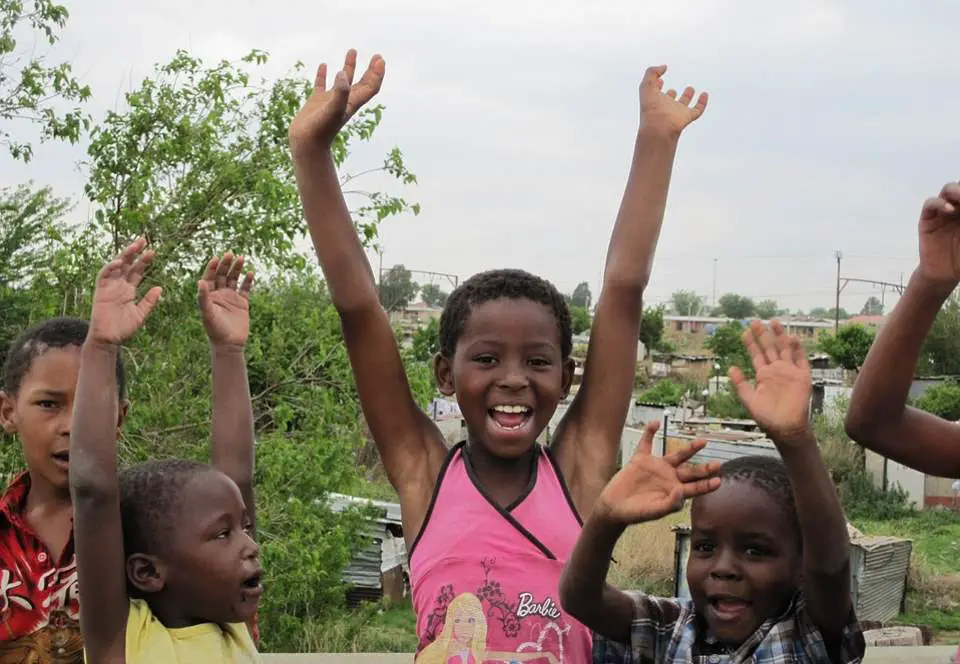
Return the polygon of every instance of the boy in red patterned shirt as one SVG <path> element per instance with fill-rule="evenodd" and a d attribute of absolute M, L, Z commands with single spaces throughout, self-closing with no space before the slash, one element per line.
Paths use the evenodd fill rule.
<path fill-rule="evenodd" d="M 0 427 L 19 439 L 28 469 L 15 478 L 0 499 L 0 663 L 82 664 L 83 645 L 79 624 L 79 594 L 73 538 L 73 512 L 68 483 L 70 429 L 82 347 L 89 327 L 85 320 L 55 317 L 27 331 L 10 348 L 0 378 Z M 243 352 L 249 325 L 246 299 L 235 290 L 244 261 L 229 254 L 211 260 L 204 278 L 200 308 L 212 351 L 214 388 L 212 442 L 212 460 L 215 466 L 219 460 L 237 458 L 230 450 L 248 440 L 252 450 L 252 424 L 230 414 L 249 410 L 248 381 L 236 379 L 246 372 Z M 124 369 L 119 354 L 116 366 L 119 402 L 117 432 L 119 436 L 127 410 Z M 252 462 L 246 479 L 233 467 L 228 474 L 243 488 L 244 481 L 252 485 Z M 250 627 L 257 642 L 255 623 Z M 246 409 L 235 406 L 245 401 Z"/>

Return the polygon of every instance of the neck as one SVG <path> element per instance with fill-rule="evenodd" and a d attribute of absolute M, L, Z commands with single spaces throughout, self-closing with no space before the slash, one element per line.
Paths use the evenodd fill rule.
<path fill-rule="evenodd" d="M 188 627 L 203 623 L 210 622 L 205 620 L 187 618 L 183 611 L 171 601 L 168 593 L 162 591 L 155 594 L 148 599 L 144 597 L 150 607 L 150 609 L 156 619 L 165 627 L 169 629 L 176 629 Z"/>
<path fill-rule="evenodd" d="M 533 467 L 533 462 L 536 446 L 532 446 L 520 456 L 511 458 L 500 457 L 493 454 L 483 444 L 469 438 L 465 450 L 477 478 L 484 487 L 490 489 L 509 487 L 517 487 L 523 488 L 529 480 Z"/>
<path fill-rule="evenodd" d="M 56 512 L 64 509 L 72 510 L 72 503 L 68 487 L 55 487 L 31 473 L 30 478 L 30 485 L 27 495 L 25 509 L 28 511 L 39 510 L 43 512 Z"/>

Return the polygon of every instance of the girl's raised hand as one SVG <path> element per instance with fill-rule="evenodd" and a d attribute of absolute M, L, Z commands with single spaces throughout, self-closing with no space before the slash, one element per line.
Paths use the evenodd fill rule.
<path fill-rule="evenodd" d="M 930 281 L 955 284 L 960 280 L 960 182 L 951 182 L 944 185 L 939 195 L 925 201 L 919 221 L 920 267 L 923 274 Z"/>
<path fill-rule="evenodd" d="M 198 283 L 198 302 L 203 323 L 211 343 L 216 346 L 227 346 L 244 347 L 249 333 L 249 295 L 255 278 L 252 270 L 243 275 L 244 257 L 234 257 L 233 252 L 227 252 L 221 257 L 214 257 L 208 263 L 202 279 Z"/>
<path fill-rule="evenodd" d="M 597 508 L 604 519 L 622 525 L 626 525 L 654 520 L 681 509 L 685 499 L 708 493 L 719 487 L 720 481 L 719 477 L 720 463 L 715 461 L 701 465 L 689 464 L 689 460 L 705 447 L 706 441 L 696 440 L 688 447 L 676 453 L 662 457 L 651 456 L 653 441 L 660 422 L 654 421 L 647 424 L 636 452 L 626 465 L 611 479 L 598 500 Z"/>
<path fill-rule="evenodd" d="M 667 70 L 667 65 L 648 67 L 640 86 L 641 116 L 641 126 L 655 127 L 677 135 L 687 126 L 699 118 L 705 112 L 708 102 L 708 93 L 704 92 L 699 94 L 691 107 L 696 93 L 693 87 L 686 87 L 679 98 L 676 89 L 669 89 L 664 93 L 662 89 L 664 84 L 663 77 Z"/>
<path fill-rule="evenodd" d="M 98 275 L 94 294 L 88 338 L 98 342 L 117 345 L 126 342 L 142 325 L 160 298 L 162 288 L 153 286 L 137 303 L 137 289 L 154 257 L 154 251 L 146 249 L 147 242 L 144 238 L 140 238 L 125 248 L 119 256 L 103 267 Z"/>
<path fill-rule="evenodd" d="M 327 63 L 320 64 L 317 72 L 312 93 L 305 104 L 293 119 L 289 131 L 290 146 L 295 151 L 312 148 L 329 148 L 337 134 L 356 112 L 380 91 L 385 72 L 385 61 L 379 54 L 373 56 L 366 70 L 357 83 L 353 83 L 357 60 L 357 52 L 352 48 L 346 55 L 343 69 L 335 75 L 332 87 L 327 88 Z"/>

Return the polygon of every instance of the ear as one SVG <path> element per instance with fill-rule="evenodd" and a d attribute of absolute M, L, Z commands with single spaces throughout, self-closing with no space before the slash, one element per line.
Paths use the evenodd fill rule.
<path fill-rule="evenodd" d="M 14 395 L 9 394 L 5 391 L 0 390 L 0 425 L 7 434 L 13 434 L 17 433 L 17 428 L 14 415 L 16 399 Z"/>
<path fill-rule="evenodd" d="M 564 397 L 568 396 L 571 388 L 575 371 L 575 362 L 572 357 L 564 361 L 562 369 L 562 388 Z"/>
<path fill-rule="evenodd" d="M 122 431 L 123 427 L 129 411 L 129 401 L 125 400 L 122 400 L 119 405 L 117 426 L 118 434 Z"/>
<path fill-rule="evenodd" d="M 453 376 L 453 364 L 452 359 L 448 358 L 439 352 L 434 359 L 434 376 L 438 389 L 444 396 L 449 397 L 455 395 L 455 384 Z"/>
<path fill-rule="evenodd" d="M 135 588 L 144 593 L 156 593 L 163 590 L 165 583 L 166 571 L 161 561 L 154 556 L 138 553 L 129 556 L 126 561 L 127 575 L 128 580 Z"/>

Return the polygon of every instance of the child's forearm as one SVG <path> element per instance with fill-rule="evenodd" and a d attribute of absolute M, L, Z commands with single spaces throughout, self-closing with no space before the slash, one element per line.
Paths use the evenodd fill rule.
<path fill-rule="evenodd" d="M 211 431 L 211 460 L 213 465 L 233 479 L 245 494 L 252 485 L 254 468 L 254 428 L 252 406 L 244 352 L 242 347 L 226 347 L 214 345 L 211 349 L 212 359 L 212 393 L 213 411 Z"/>
<path fill-rule="evenodd" d="M 629 642 L 630 627 L 633 617 L 633 602 L 625 593 L 608 585 L 606 581 L 613 550 L 624 529 L 622 525 L 614 524 L 599 516 L 596 510 L 586 522 L 561 577 L 560 588 L 561 604 L 566 611 L 592 630 L 623 643 Z"/>
<path fill-rule="evenodd" d="M 376 282 L 357 234 L 341 190 L 332 153 L 326 148 L 302 149 L 294 155 L 294 166 L 298 188 L 309 230 L 333 303 L 340 312 L 362 310 L 379 305 Z"/>
<path fill-rule="evenodd" d="M 610 242 L 606 262 L 603 287 L 605 292 L 611 287 L 617 287 L 635 295 L 639 308 L 639 297 L 649 281 L 654 255 L 662 224 L 674 160 L 680 135 L 655 126 L 642 126 L 637 134 L 630 174 Z"/>
<path fill-rule="evenodd" d="M 812 432 L 807 431 L 802 440 L 788 442 L 778 445 L 791 480 L 803 544 L 803 569 L 804 589 L 809 609 L 819 627 L 832 637 L 838 635 L 850 614 L 850 598 L 849 543 L 845 518 L 836 489 L 824 464 Z"/>
<path fill-rule="evenodd" d="M 87 339 L 81 350 L 81 358 L 70 440 L 70 483 L 78 498 L 107 494 L 118 496 L 119 490 L 116 460 L 116 443 L 118 416 L 116 365 L 120 347 Z"/>
<path fill-rule="evenodd" d="M 875 340 L 857 379 L 845 425 L 849 435 L 860 444 L 915 468 L 944 475 L 944 459 L 951 459 L 950 468 L 960 467 L 960 427 L 909 407 L 906 403 L 924 341 L 942 305 L 952 292 L 956 284 L 939 284 L 927 281 L 918 269 L 912 276 L 904 293 Z M 943 454 L 934 453 L 935 448 L 944 448 Z"/>

